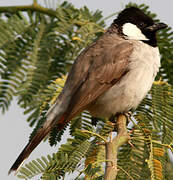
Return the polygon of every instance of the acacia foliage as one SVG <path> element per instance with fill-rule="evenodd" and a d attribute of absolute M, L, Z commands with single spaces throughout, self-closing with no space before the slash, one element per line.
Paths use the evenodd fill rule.
<path fill-rule="evenodd" d="M 55 101 L 64 84 L 67 72 L 80 51 L 104 32 L 104 22 L 100 11 L 92 12 L 86 7 L 79 9 L 75 8 L 71 3 L 63 2 L 52 12 L 54 15 L 29 10 L 25 13 L 20 11 L 13 13 L 5 12 L 1 13 L 0 24 L 0 72 L 1 76 L 0 89 L 0 106 L 3 113 L 7 110 L 15 96 L 20 107 L 24 109 L 24 113 L 29 115 L 27 120 L 30 126 L 36 126 L 30 137 L 31 139 L 35 133 L 45 120 L 45 114 L 49 108 Z M 128 128 L 132 139 L 133 148 L 127 144 L 121 147 L 118 154 L 118 167 L 119 169 L 117 179 L 133 179 L 137 180 L 150 179 L 169 179 L 169 169 L 171 162 L 168 163 L 169 159 L 167 148 L 172 150 L 173 128 L 173 81 L 172 76 L 173 42 L 173 33 L 170 27 L 158 33 L 158 44 L 161 52 L 162 66 L 161 70 L 150 92 L 135 112 L 132 118 L 132 125 Z M 18 173 L 18 177 L 25 179 L 31 178 L 41 173 L 43 179 L 58 179 L 65 176 L 68 173 L 78 172 L 76 179 L 81 179 L 83 174 L 85 178 L 97 180 L 103 179 L 104 172 L 105 154 L 103 142 L 114 128 L 110 122 L 103 119 L 98 120 L 97 127 L 93 127 L 91 123 L 92 118 L 87 112 L 83 112 L 78 116 L 73 119 L 69 126 L 71 135 L 66 144 L 61 145 L 57 152 L 52 155 L 36 159 L 22 167 Z M 51 145 L 55 145 L 60 140 L 65 129 L 58 133 L 55 127 L 50 134 L 49 141 Z M 157 21 L 157 16 L 149 11 L 149 7 L 145 5 L 128 4 L 127 6 L 137 6 L 143 10 Z"/>

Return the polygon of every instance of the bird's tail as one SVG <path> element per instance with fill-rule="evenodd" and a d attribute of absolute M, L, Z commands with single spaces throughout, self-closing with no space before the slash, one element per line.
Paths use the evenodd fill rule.
<path fill-rule="evenodd" d="M 69 118 L 67 122 L 66 121 L 65 114 L 63 110 L 62 112 L 62 108 L 59 109 L 60 106 L 57 104 L 48 112 L 47 117 L 47 119 L 45 123 L 43 125 L 37 132 L 36 134 L 29 142 L 25 147 L 14 163 L 10 169 L 8 173 L 9 174 L 13 171 L 17 171 L 20 166 L 23 162 L 32 152 L 43 139 L 47 136 L 50 131 L 54 126 L 56 123 L 58 126 L 58 128 L 57 128 L 59 131 L 62 130 L 69 120 Z"/>

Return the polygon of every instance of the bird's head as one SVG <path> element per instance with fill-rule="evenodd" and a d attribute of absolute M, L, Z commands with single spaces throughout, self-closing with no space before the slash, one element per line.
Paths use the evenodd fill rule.
<path fill-rule="evenodd" d="M 149 45 L 155 46 L 157 45 L 156 38 L 156 32 L 159 30 L 167 27 L 167 25 L 163 23 L 155 23 L 152 18 L 148 16 L 141 10 L 135 7 L 125 8 L 122 12 L 119 13 L 118 18 L 114 20 L 114 24 L 117 24 L 120 31 L 124 36 L 124 37 L 128 39 L 132 39 L 146 41 L 146 43 L 151 44 Z"/>

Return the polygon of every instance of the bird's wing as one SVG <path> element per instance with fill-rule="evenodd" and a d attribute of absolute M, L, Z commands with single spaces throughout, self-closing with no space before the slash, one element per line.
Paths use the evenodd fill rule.
<path fill-rule="evenodd" d="M 67 122 L 78 113 L 84 110 L 86 106 L 92 102 L 98 97 L 111 87 L 118 81 L 122 78 L 124 74 L 128 71 L 129 57 L 131 54 L 134 46 L 130 42 L 123 39 L 116 35 L 117 34 L 109 35 L 106 34 L 96 42 L 82 53 L 81 54 L 73 66 L 71 72 L 70 72 L 64 89 L 64 93 L 70 92 L 69 96 L 71 97 L 67 112 L 68 112 L 66 120 Z M 58 124 L 65 123 L 64 120 L 62 122 L 58 121 Z M 66 91 L 70 88 L 71 90 Z"/>

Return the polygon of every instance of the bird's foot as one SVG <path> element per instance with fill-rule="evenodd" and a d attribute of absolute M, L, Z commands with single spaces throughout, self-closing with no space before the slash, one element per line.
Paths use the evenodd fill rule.
<path fill-rule="evenodd" d="M 129 111 L 123 114 L 126 116 L 127 122 L 127 126 L 128 124 L 129 123 L 131 119 L 132 113 L 133 112 Z"/>
<path fill-rule="evenodd" d="M 109 121 L 115 124 L 114 128 L 114 132 L 115 130 L 117 133 L 116 121 L 116 117 L 118 117 L 118 115 L 112 115 L 109 119 Z M 132 114 L 132 112 L 130 111 L 127 112 L 122 114 L 126 117 L 127 122 L 126 124 L 127 126 L 130 121 Z M 120 114 L 119 113 L 119 115 L 120 115 Z"/>

